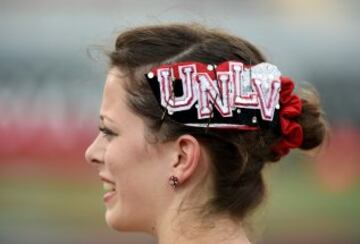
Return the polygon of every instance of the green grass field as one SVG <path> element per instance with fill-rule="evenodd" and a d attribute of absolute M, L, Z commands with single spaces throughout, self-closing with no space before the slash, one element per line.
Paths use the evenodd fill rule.
<path fill-rule="evenodd" d="M 122 235 L 107 228 L 104 219 L 104 209 L 102 201 L 102 190 L 100 182 L 96 177 L 91 175 L 77 179 L 67 176 L 50 174 L 45 170 L 40 168 L 18 174 L 14 173 L 1 174 L 0 183 L 0 243 L 23 243 L 24 239 L 28 243 L 48 243 L 47 241 L 56 239 L 59 243 L 71 240 L 72 243 L 99 243 L 103 240 L 107 240 L 107 243 L 118 243 L 119 238 L 126 238 L 126 234 Z M 360 217 L 360 186 L 356 184 L 341 192 L 331 192 L 319 183 L 312 170 L 311 162 L 298 162 L 300 158 L 292 157 L 290 159 L 269 167 L 265 171 L 265 177 L 268 184 L 268 196 L 251 221 L 251 225 L 259 239 L 268 240 L 259 243 L 286 243 L 287 239 L 296 238 L 305 240 L 312 236 L 338 241 L 331 243 L 360 243 L 359 221 Z M 144 237 L 134 241 L 138 235 L 132 235 L 128 242 L 119 243 L 154 243 L 149 239 Z"/>

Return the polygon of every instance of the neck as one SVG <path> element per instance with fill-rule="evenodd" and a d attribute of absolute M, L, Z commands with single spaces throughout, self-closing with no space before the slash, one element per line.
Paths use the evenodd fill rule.
<path fill-rule="evenodd" d="M 151 234 L 158 240 L 158 244 L 196 244 L 200 243 L 213 244 L 223 243 L 221 244 L 251 244 L 247 237 L 244 229 L 241 223 L 232 220 L 229 215 L 221 215 L 201 218 L 201 214 L 199 210 L 201 211 L 213 188 L 212 184 L 212 180 L 209 176 L 200 187 L 202 187 L 200 191 L 196 191 L 196 189 L 188 189 L 184 187 L 177 189 L 176 196 L 166 207 L 167 211 L 158 211 L 161 213 L 157 218 L 153 226 L 152 232 Z M 206 170 L 199 170 L 199 172 L 206 172 Z M 182 185 L 191 184 L 188 182 Z"/>
<path fill-rule="evenodd" d="M 236 223 L 229 218 L 225 217 L 215 217 L 211 219 L 206 219 L 202 224 L 199 218 L 186 216 L 185 218 L 180 217 L 175 217 L 175 215 L 171 215 L 168 217 L 163 219 L 156 228 L 155 233 L 158 240 L 158 244 L 196 244 L 200 243 L 215 244 L 221 243 L 224 244 L 251 244 L 247 237 L 244 229 L 241 223 Z"/>

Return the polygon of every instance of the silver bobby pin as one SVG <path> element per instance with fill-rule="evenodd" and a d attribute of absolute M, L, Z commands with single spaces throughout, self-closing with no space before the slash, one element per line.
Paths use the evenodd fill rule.
<path fill-rule="evenodd" d="M 212 105 L 210 117 L 209 117 L 207 125 L 205 130 L 205 134 L 207 134 L 209 129 L 209 127 L 211 120 L 214 116 L 214 103 L 213 101 Z M 216 101 L 218 94 L 216 94 L 214 101 Z"/>

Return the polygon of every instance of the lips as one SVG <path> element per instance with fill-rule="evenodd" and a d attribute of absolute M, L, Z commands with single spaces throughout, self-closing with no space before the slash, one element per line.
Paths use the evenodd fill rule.
<path fill-rule="evenodd" d="M 112 184 L 116 185 L 115 184 L 115 182 L 110 180 L 104 176 L 100 175 L 99 175 L 102 181 L 105 182 Z"/>
<path fill-rule="evenodd" d="M 109 179 L 105 177 L 100 175 L 100 177 L 103 182 L 103 188 L 105 192 L 104 196 L 103 198 L 106 203 L 110 201 L 115 195 L 116 191 L 115 182 L 110 180 Z"/>
<path fill-rule="evenodd" d="M 103 187 L 104 191 L 108 192 L 111 191 L 115 191 L 115 186 L 112 184 L 107 182 L 103 182 Z"/>

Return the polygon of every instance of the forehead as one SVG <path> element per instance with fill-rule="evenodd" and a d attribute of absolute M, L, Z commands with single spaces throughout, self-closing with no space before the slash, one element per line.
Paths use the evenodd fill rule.
<path fill-rule="evenodd" d="M 102 101 L 100 111 L 100 115 L 111 119 L 116 122 L 123 122 L 127 119 L 133 119 L 133 117 L 136 117 L 134 113 L 130 111 L 126 103 L 126 93 L 123 87 L 123 85 L 127 78 L 123 74 L 120 70 L 116 68 L 109 69 L 109 71 L 105 82 Z"/>
<path fill-rule="evenodd" d="M 124 99 L 124 95 L 125 95 L 122 84 L 125 82 L 126 77 L 123 76 L 120 70 L 116 69 L 117 68 L 113 68 L 108 71 L 104 87 L 103 95 L 102 108 L 106 109 L 107 108 L 115 103 L 119 102 L 119 101 Z"/>

